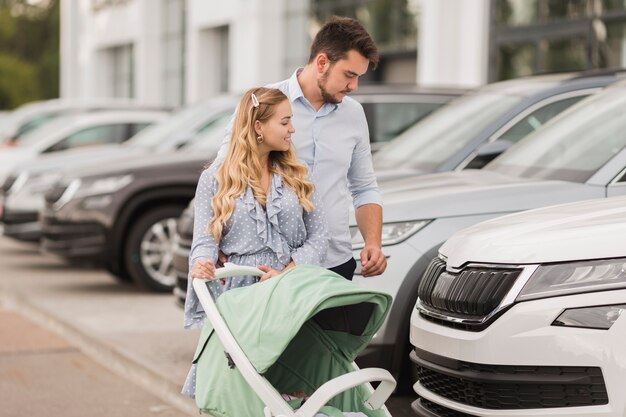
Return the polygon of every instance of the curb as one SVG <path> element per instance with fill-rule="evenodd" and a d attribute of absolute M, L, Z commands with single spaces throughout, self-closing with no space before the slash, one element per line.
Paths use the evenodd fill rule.
<path fill-rule="evenodd" d="M 111 346 L 94 337 L 51 315 L 42 309 L 38 308 L 24 298 L 14 294 L 8 294 L 0 290 L 0 306 L 6 307 L 34 320 L 38 324 L 51 331 L 65 338 L 72 344 L 79 348 L 83 353 L 107 369 L 139 386 L 180 411 L 191 416 L 199 415 L 199 411 L 194 402 L 180 393 L 180 386 L 171 382 L 159 375 L 151 369 L 141 365 L 125 356 Z"/>

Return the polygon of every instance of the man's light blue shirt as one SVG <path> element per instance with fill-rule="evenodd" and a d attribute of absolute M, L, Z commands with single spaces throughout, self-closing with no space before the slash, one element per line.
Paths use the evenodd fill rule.
<path fill-rule="evenodd" d="M 349 228 L 350 195 L 355 208 L 368 204 L 383 205 L 373 170 L 367 121 L 361 104 L 349 97 L 345 97 L 340 104 L 326 103 L 317 111 L 304 96 L 297 79 L 298 69 L 289 79 L 267 86 L 283 91 L 291 103 L 293 114 L 292 122 L 295 129 L 292 140 L 298 158 L 308 166 L 313 181 L 323 201 L 331 240 L 324 267 L 334 267 L 344 263 L 353 257 L 351 239 Z M 231 132 L 230 128 L 220 150 L 218 160 L 225 156 Z"/>

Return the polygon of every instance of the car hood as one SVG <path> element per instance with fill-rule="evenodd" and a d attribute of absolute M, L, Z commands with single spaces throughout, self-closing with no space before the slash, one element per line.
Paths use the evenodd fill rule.
<path fill-rule="evenodd" d="M 107 163 L 104 167 L 79 169 L 72 173 L 72 177 L 106 177 L 119 175 L 132 174 L 138 176 L 153 176 L 157 173 L 175 174 L 192 171 L 201 172 L 203 166 L 209 163 L 215 156 L 211 154 L 205 155 L 196 151 L 176 151 L 178 152 L 167 151 L 138 157 L 128 157 L 111 163 Z"/>
<path fill-rule="evenodd" d="M 5 178 L 25 161 L 33 157 L 33 150 L 28 148 L 13 147 L 15 148 L 4 148 L 0 149 L 0 184 L 4 182 Z"/>
<path fill-rule="evenodd" d="M 440 253 L 448 257 L 448 266 L 459 267 L 468 262 L 519 264 L 558 262 L 626 257 L 626 246 L 621 243 L 626 233 L 626 196 L 606 199 L 598 199 L 532 210 L 498 218 L 477 224 L 454 234 L 440 249 Z"/>
<path fill-rule="evenodd" d="M 380 185 L 386 182 L 404 178 L 427 174 L 427 172 L 421 170 L 410 168 L 399 168 L 395 169 L 383 169 L 375 170 L 375 174 L 378 184 Z"/>
<path fill-rule="evenodd" d="M 510 213 L 528 209 L 598 197 L 600 192 L 604 193 L 604 189 L 599 190 L 584 184 L 559 181 L 550 181 L 520 178 L 482 170 L 469 170 L 461 172 L 434 174 L 384 183 L 380 187 L 384 203 L 384 222 L 393 222 L 430 219 L 448 217 Z"/>

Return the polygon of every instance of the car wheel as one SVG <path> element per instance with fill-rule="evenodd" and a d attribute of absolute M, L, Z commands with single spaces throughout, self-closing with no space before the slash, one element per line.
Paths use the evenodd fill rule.
<path fill-rule="evenodd" d="M 129 231 L 126 246 L 124 252 L 124 260 L 128 273 L 135 284 L 141 288 L 156 292 L 171 292 L 175 285 L 176 277 L 173 267 L 174 240 L 177 220 L 185 207 L 172 205 L 161 207 L 144 212 L 134 222 Z"/>

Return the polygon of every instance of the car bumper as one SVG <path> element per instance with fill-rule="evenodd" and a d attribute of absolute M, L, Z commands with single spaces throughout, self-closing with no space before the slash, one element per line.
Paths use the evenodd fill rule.
<path fill-rule="evenodd" d="M 3 232 L 5 236 L 24 241 L 38 241 L 41 236 L 41 226 L 38 220 L 38 212 L 18 211 L 14 211 L 5 207 L 2 216 L 2 221 L 4 225 Z"/>
<path fill-rule="evenodd" d="M 410 341 L 415 348 L 411 358 L 426 370 L 414 385 L 414 389 L 420 398 L 412 406 L 419 416 L 507 416 L 524 417 L 549 415 L 554 416 L 610 416 L 625 415 L 626 405 L 622 386 L 626 376 L 626 351 L 622 348 L 626 342 L 626 317 L 619 318 L 609 330 L 600 330 L 552 326 L 553 321 L 566 309 L 571 308 L 626 303 L 626 290 L 545 299 L 519 303 L 515 305 L 484 330 L 479 332 L 464 331 L 436 324 L 422 317 L 415 308 L 411 316 Z M 532 401 L 505 397 L 519 395 L 520 388 L 491 395 L 497 403 L 488 401 L 478 406 L 472 396 L 492 386 L 502 390 L 520 376 L 508 374 L 507 367 L 518 367 L 524 373 L 525 387 L 532 386 L 541 387 L 544 376 L 540 375 L 543 369 L 564 369 L 566 373 L 575 368 L 577 372 L 601 372 L 601 379 L 593 376 L 576 380 L 576 384 L 570 382 L 562 386 L 573 392 L 596 400 L 570 401 L 568 406 L 553 406 L 567 400 L 557 398 L 562 392 L 555 393 L 556 402 L 547 401 L 542 407 L 526 408 Z M 439 376 L 437 384 L 450 382 L 468 388 L 462 395 L 441 385 L 432 385 L 426 375 Z M 470 369 L 467 374 L 459 373 L 459 369 Z M 573 404 L 587 404 L 598 404 L 579 406 Z M 582 384 L 583 379 L 591 385 Z M 545 400 L 543 394 L 536 394 Z"/>
<path fill-rule="evenodd" d="M 44 215 L 40 221 L 42 228 L 42 234 L 40 243 L 42 251 L 68 258 L 79 258 L 99 262 L 105 262 L 106 258 L 106 237 L 104 229 L 98 224 L 92 223 L 76 223 L 62 222 L 58 221 L 52 217 L 48 217 Z"/>

